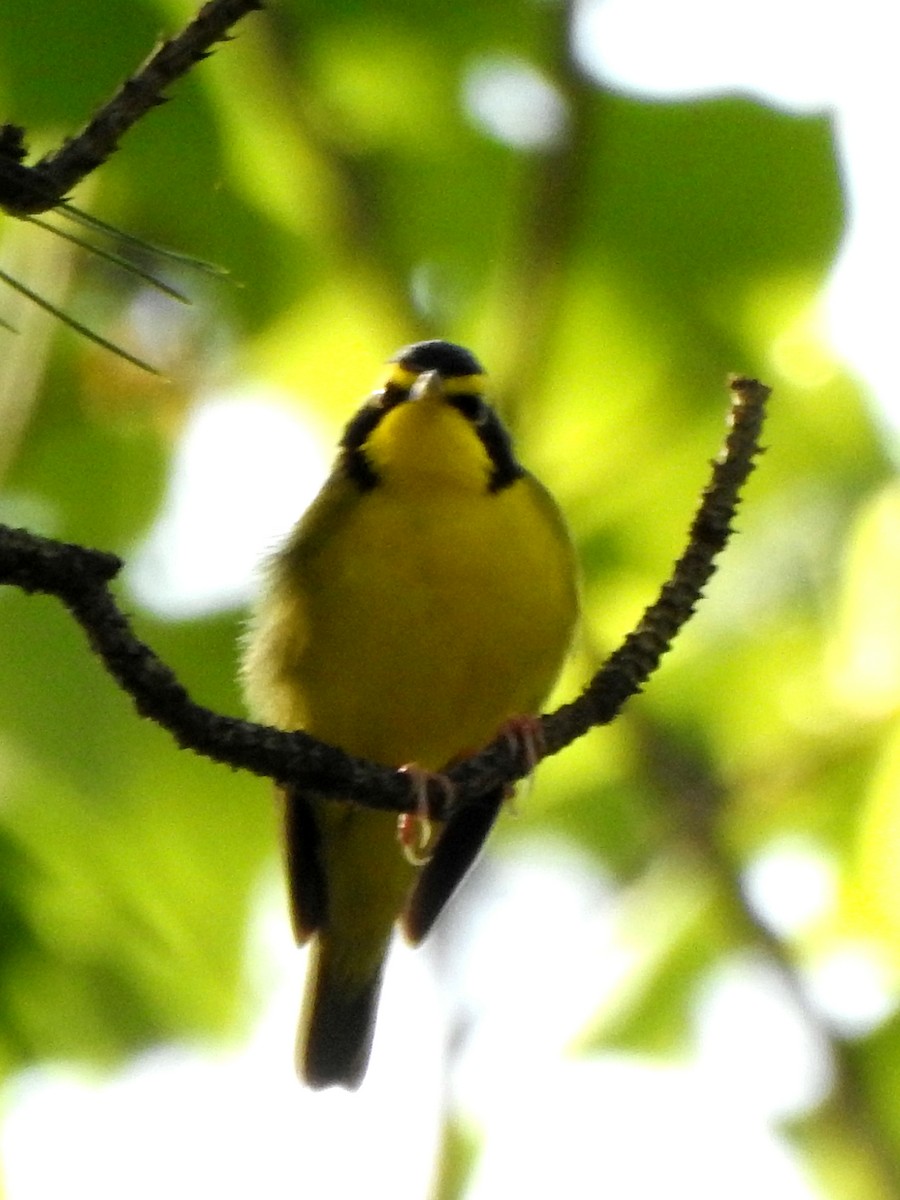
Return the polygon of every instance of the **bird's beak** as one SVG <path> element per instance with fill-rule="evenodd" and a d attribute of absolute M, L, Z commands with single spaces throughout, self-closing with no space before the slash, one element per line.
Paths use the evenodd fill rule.
<path fill-rule="evenodd" d="M 443 382 L 440 373 L 436 370 L 430 370 L 422 373 L 417 377 L 410 390 L 410 400 L 414 401 L 421 400 L 437 402 L 443 399 Z"/>

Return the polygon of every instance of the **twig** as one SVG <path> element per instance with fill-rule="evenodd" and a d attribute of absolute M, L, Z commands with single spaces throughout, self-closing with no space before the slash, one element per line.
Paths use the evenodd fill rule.
<path fill-rule="evenodd" d="M 350 799 L 375 808 L 400 812 L 414 809 L 407 775 L 349 755 L 301 732 L 285 732 L 220 715 L 195 704 L 170 669 L 137 637 L 107 587 L 124 565 L 116 556 L 0 526 L 0 583 L 58 596 L 85 630 L 92 647 L 121 687 L 131 696 L 138 712 L 168 730 L 179 745 L 215 760 L 296 786 Z M 596 675 L 578 699 L 542 719 L 546 753 L 555 753 L 593 727 L 610 722 L 648 679 L 697 604 L 714 569 L 714 559 L 727 543 L 741 488 L 753 468 L 769 389 L 755 380 L 740 378 L 731 381 L 730 428 L 693 522 L 688 545 L 655 604 L 646 610 L 639 624 Z M 524 750 L 503 736 L 482 751 L 446 772 L 454 786 L 452 798 L 447 789 L 434 785 L 429 796 L 432 817 L 445 820 L 451 811 L 529 773 L 533 766 Z"/>
<path fill-rule="evenodd" d="M 31 167 L 22 162 L 26 154 L 23 129 L 12 125 L 0 126 L 0 207 L 13 216 L 23 216 L 51 210 L 63 201 L 68 191 L 104 162 L 117 148 L 119 138 L 152 108 L 164 102 L 164 90 L 210 52 L 216 42 L 227 38 L 229 29 L 243 15 L 263 7 L 261 0 L 209 0 L 180 34 L 163 42 L 144 64 L 91 119 L 82 131 Z"/>
<path fill-rule="evenodd" d="M 692 523 L 687 546 L 655 603 L 646 609 L 637 627 L 608 659 L 576 700 L 559 708 L 555 713 L 542 716 L 545 753 L 554 754 L 594 727 L 612 722 L 628 699 L 639 692 L 693 612 L 716 565 L 715 559 L 729 539 L 741 489 L 753 469 L 755 457 L 761 452 L 759 439 L 770 389 L 756 380 L 734 376 L 730 381 L 732 400 L 729 416 L 729 430 L 720 453 L 712 463 L 712 474 Z M 511 739 L 501 739 L 448 774 L 468 796 L 470 772 L 484 788 L 489 787 L 487 772 L 489 760 L 507 782 L 526 776 L 530 767 Z"/>

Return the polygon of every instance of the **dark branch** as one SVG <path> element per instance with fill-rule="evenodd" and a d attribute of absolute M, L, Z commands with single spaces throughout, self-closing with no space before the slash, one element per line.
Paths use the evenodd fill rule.
<path fill-rule="evenodd" d="M 629 698 L 639 692 L 694 611 L 716 566 L 715 559 L 729 539 L 741 489 L 752 471 L 755 457 L 761 452 L 759 438 L 770 389 L 756 380 L 736 376 L 730 380 L 731 402 L 728 433 L 718 456 L 712 462 L 712 474 L 692 523 L 687 546 L 655 603 L 646 609 L 637 627 L 609 658 L 576 700 L 542 717 L 545 753 L 554 754 L 594 727 L 612 722 Z M 498 739 L 483 751 L 447 773 L 464 796 L 470 796 L 495 784 L 524 777 L 530 769 L 524 754 L 505 739 Z"/>
<path fill-rule="evenodd" d="M 282 781 L 298 781 L 308 788 L 364 799 L 376 791 L 383 802 L 378 806 L 402 811 L 409 806 L 409 784 L 391 770 L 352 757 L 301 732 L 286 732 L 224 716 L 194 703 L 174 674 L 136 634 L 107 587 L 125 564 L 113 554 L 40 537 L 27 531 L 0 526 L 0 584 L 7 583 L 29 593 L 45 593 L 59 598 L 86 632 L 89 643 L 110 674 L 131 697 L 139 714 L 154 721 L 172 734 L 178 745 L 223 763 Z"/>
<path fill-rule="evenodd" d="M 138 712 L 169 731 L 179 745 L 218 761 L 300 787 L 353 800 L 380 809 L 401 812 L 415 809 L 407 775 L 351 756 L 301 732 L 285 732 L 220 715 L 194 703 L 173 673 L 135 634 L 107 587 L 124 564 L 115 556 L 0 526 L 0 582 L 59 597 L 84 629 L 94 651 L 132 699 Z M 611 722 L 629 697 L 639 692 L 693 611 L 731 533 L 740 490 L 752 470 L 769 389 L 755 380 L 741 378 L 731 381 L 730 428 L 691 527 L 689 544 L 655 603 L 646 610 L 638 626 L 598 672 L 578 699 L 542 719 L 546 753 L 555 753 L 593 727 Z M 430 794 L 434 818 L 444 819 L 450 811 L 530 772 L 526 753 L 501 737 L 481 752 L 446 772 L 455 786 L 452 801 L 444 788 L 435 785 Z"/>
<path fill-rule="evenodd" d="M 54 209 L 65 217 L 123 243 L 137 243 L 141 248 L 204 270 L 220 271 L 196 260 L 145 244 L 72 207 L 66 200 L 67 191 L 104 162 L 117 147 L 119 138 L 153 107 L 165 101 L 164 90 L 199 61 L 207 57 L 214 43 L 228 38 L 228 29 L 245 13 L 262 8 L 262 0 L 209 0 L 180 34 L 162 43 L 144 64 L 94 116 L 79 134 L 65 141 L 60 148 L 33 165 L 26 164 L 25 130 L 13 124 L 0 125 L 0 209 L 13 217 L 28 220 L 108 260 L 179 299 L 187 300 L 170 286 L 122 256 L 37 219 L 34 214 Z M 87 338 L 152 374 L 159 374 L 155 367 L 100 335 L 5 272 L 0 272 L 0 280 Z"/>
<path fill-rule="evenodd" d="M 82 131 L 31 167 L 22 162 L 26 155 L 23 129 L 10 125 L 0 126 L 0 207 L 11 215 L 22 216 L 47 211 L 63 201 L 68 191 L 104 162 L 117 148 L 120 137 L 150 110 L 165 101 L 164 90 L 207 55 L 215 43 L 226 38 L 228 31 L 243 15 L 263 7 L 261 0 L 209 0 L 180 34 L 162 43 L 143 65 L 92 118 Z"/>

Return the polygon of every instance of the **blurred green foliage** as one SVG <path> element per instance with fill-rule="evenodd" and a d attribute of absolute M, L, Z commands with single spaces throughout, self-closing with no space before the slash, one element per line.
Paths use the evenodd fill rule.
<path fill-rule="evenodd" d="M 781 113 L 739 96 L 688 103 L 644 103 L 602 90 L 570 62 L 559 6 L 506 0 L 470 5 L 274 0 L 125 138 L 121 151 L 74 197 L 80 205 L 134 234 L 225 265 L 240 286 L 180 278 L 199 303 L 144 346 L 135 286 L 6 219 L 3 250 L 32 288 L 62 288 L 76 315 L 160 363 L 177 382 L 164 386 L 26 311 L 11 295 L 0 302 L 21 336 L 0 332 L 9 381 L 0 387 L 2 519 L 129 555 L 157 512 L 178 432 L 201 391 L 239 379 L 295 388 L 337 429 L 394 348 L 424 335 L 466 342 L 487 363 L 526 460 L 560 497 L 578 542 L 585 575 L 585 634 L 562 689 L 573 690 L 634 623 L 670 570 L 721 433 L 728 370 L 759 375 L 775 388 L 765 456 L 749 486 L 736 537 L 698 615 L 649 687 L 618 723 L 547 764 L 510 837 L 543 832 L 568 837 L 630 887 L 634 917 L 625 924 L 640 964 L 624 995 L 599 1014 L 585 1042 L 671 1052 L 686 1044 L 697 986 L 711 965 L 742 945 L 763 948 L 790 978 L 847 941 L 864 943 L 883 966 L 892 999 L 900 977 L 898 846 L 898 495 L 886 453 L 858 389 L 820 336 L 816 299 L 842 233 L 842 199 L 828 118 Z M 4 590 L 0 600 L 0 1060 L 7 1070 L 50 1058 L 110 1061 L 156 1040 L 227 1033 L 247 1021 L 250 1003 L 242 973 L 249 902 L 274 845 L 264 786 L 178 752 L 162 732 L 136 719 L 57 604 Z M 36 153 L 75 130 L 149 49 L 160 28 L 174 29 L 193 9 L 182 0 L 94 0 L 89 4 L 0 5 L 0 115 L 25 126 Z M 864 1126 L 871 1132 L 853 1196 L 888 1195 L 900 1148 L 900 1108 L 891 1082 L 900 1066 L 900 1027 L 888 1020 L 868 1036 L 836 1047 L 840 1069 L 831 1109 L 809 1118 L 802 1143 L 831 1179 L 843 1178 Z M 741 871 L 762 849 L 798 837 L 830 863 L 838 883 L 834 904 L 787 943 L 776 942 L 745 903 Z M 241 712 L 233 665 L 240 613 L 172 624 L 137 611 L 140 631 L 209 707 Z M 554 89 L 564 115 L 561 135 L 526 147 L 509 144 L 471 111 L 479 79 L 528 64 Z M 857 1107 L 841 1105 L 841 1084 L 853 1077 Z"/>

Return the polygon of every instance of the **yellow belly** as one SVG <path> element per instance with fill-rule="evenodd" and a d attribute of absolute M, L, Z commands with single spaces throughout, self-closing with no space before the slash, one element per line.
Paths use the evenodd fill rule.
<path fill-rule="evenodd" d="M 251 697 L 264 718 L 282 727 L 300 727 L 355 754 L 393 765 L 414 761 L 431 770 L 487 742 L 509 715 L 535 711 L 552 685 L 569 641 L 577 606 L 571 552 L 561 525 L 538 484 L 529 477 L 497 494 L 404 494 L 379 488 L 339 504 L 340 511 L 315 515 L 276 562 L 272 602 L 263 612 L 257 638 L 256 695 Z"/>

